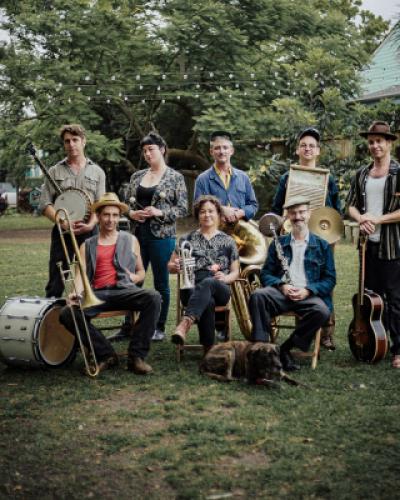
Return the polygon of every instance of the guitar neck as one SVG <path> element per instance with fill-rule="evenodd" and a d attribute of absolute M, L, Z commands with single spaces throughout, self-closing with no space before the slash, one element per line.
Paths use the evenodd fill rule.
<path fill-rule="evenodd" d="M 358 294 L 358 298 L 357 302 L 359 307 L 363 305 L 364 301 L 365 277 L 365 255 L 366 251 L 367 237 L 363 235 L 364 236 L 360 236 L 359 259 L 359 271 Z"/>

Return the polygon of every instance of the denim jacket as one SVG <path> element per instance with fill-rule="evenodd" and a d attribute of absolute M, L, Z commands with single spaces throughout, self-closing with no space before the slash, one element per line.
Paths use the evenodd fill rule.
<path fill-rule="evenodd" d="M 334 260 L 332 250 L 327 241 L 310 232 L 309 241 L 305 252 L 304 265 L 307 282 L 306 288 L 311 291 L 313 295 L 320 297 L 326 304 L 331 311 L 333 310 L 332 296 L 331 295 L 336 282 L 336 273 Z M 277 255 L 275 242 L 272 242 L 269 248 L 268 255 L 261 272 L 260 278 L 263 286 L 272 286 L 277 287 L 283 284 L 283 269 Z M 284 254 L 288 261 L 289 265 L 292 259 L 291 234 L 278 237 Z"/>
<path fill-rule="evenodd" d="M 246 173 L 236 168 L 232 168 L 232 173 L 230 183 L 228 189 L 225 188 L 221 179 L 216 172 L 213 166 L 198 176 L 195 183 L 194 202 L 202 195 L 213 195 L 218 198 L 222 205 L 229 205 L 236 208 L 243 209 L 245 213 L 245 219 L 248 220 L 254 217 L 258 209 L 258 203 L 252 186 L 249 178 Z"/>
<path fill-rule="evenodd" d="M 283 206 L 285 201 L 287 182 L 289 176 L 289 172 L 287 172 L 280 177 L 278 185 L 273 201 L 271 211 L 279 215 L 283 215 Z M 325 202 L 326 206 L 336 209 L 342 215 L 341 202 L 340 204 L 339 191 L 337 185 L 331 173 L 329 176 L 327 193 Z"/>

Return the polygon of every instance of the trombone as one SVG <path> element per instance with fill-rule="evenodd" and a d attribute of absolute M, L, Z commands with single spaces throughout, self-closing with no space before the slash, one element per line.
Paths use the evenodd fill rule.
<path fill-rule="evenodd" d="M 96 297 L 91 287 L 83 265 L 75 235 L 72 228 L 72 224 L 68 212 L 65 208 L 59 208 L 55 215 L 55 222 L 58 228 L 62 245 L 67 262 L 68 267 L 65 271 L 62 267 L 62 262 L 58 263 L 62 279 L 66 286 L 68 282 L 73 285 L 69 287 L 73 289 L 79 305 L 80 310 L 85 327 L 85 332 L 89 347 L 89 353 L 87 353 L 82 341 L 82 336 L 78 326 L 74 308 L 72 304 L 68 304 L 70 308 L 76 334 L 84 361 L 86 373 L 91 377 L 96 377 L 99 373 L 99 366 L 96 358 L 92 341 L 84 313 L 84 309 L 104 303 Z M 84 297 L 83 301 L 78 293 L 75 280 L 76 274 L 76 268 L 78 268 L 81 276 L 84 292 Z M 65 241 L 65 234 L 70 234 L 72 244 L 75 256 L 74 260 L 71 260 Z M 66 230 L 61 225 L 65 222 L 69 225 Z M 93 362 L 92 367 L 89 361 L 89 355 Z"/>

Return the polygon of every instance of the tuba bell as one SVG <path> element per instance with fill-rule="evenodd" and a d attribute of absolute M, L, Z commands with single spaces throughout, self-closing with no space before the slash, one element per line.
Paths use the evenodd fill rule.
<path fill-rule="evenodd" d="M 233 307 L 240 330 L 246 339 L 251 340 L 252 326 L 248 305 L 251 293 L 260 286 L 259 278 L 261 266 L 265 260 L 267 252 L 267 244 L 265 238 L 258 229 L 258 225 L 253 221 L 247 221 L 240 220 L 231 228 L 226 231 L 230 234 L 237 244 L 239 255 L 239 259 L 241 266 L 241 271 L 238 279 L 231 284 L 231 296 Z"/>
<path fill-rule="evenodd" d="M 231 236 L 235 241 L 238 248 L 240 262 L 242 267 L 249 265 L 259 265 L 264 263 L 267 251 L 267 247 L 265 239 L 258 229 L 258 225 L 253 221 L 247 221 L 239 220 L 234 225 L 226 224 L 223 225 L 222 230 Z"/>

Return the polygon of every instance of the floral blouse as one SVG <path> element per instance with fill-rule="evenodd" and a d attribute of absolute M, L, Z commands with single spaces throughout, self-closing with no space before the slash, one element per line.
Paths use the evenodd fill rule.
<path fill-rule="evenodd" d="M 235 241 L 228 235 L 224 232 L 220 231 L 209 240 L 203 236 L 199 230 L 194 230 L 180 239 L 175 252 L 178 253 L 179 249 L 184 241 L 188 241 L 192 247 L 192 257 L 196 258 L 195 271 L 195 278 L 196 284 L 205 278 L 213 275 L 209 267 L 215 264 L 219 264 L 221 271 L 225 274 L 229 274 L 231 265 L 235 261 L 239 259 L 239 255 Z"/>
<path fill-rule="evenodd" d="M 157 238 L 174 238 L 176 235 L 176 218 L 187 216 L 188 210 L 188 199 L 186 187 L 183 175 L 169 167 L 167 167 L 165 172 L 155 190 L 152 200 L 152 206 L 163 211 L 164 217 L 151 218 L 150 223 L 150 228 L 153 235 Z M 137 190 L 143 177 L 148 172 L 148 168 L 134 173 L 131 177 L 125 200 L 131 210 L 138 210 L 136 204 Z M 136 221 L 131 221 L 131 229 L 134 234 L 137 225 Z"/>

